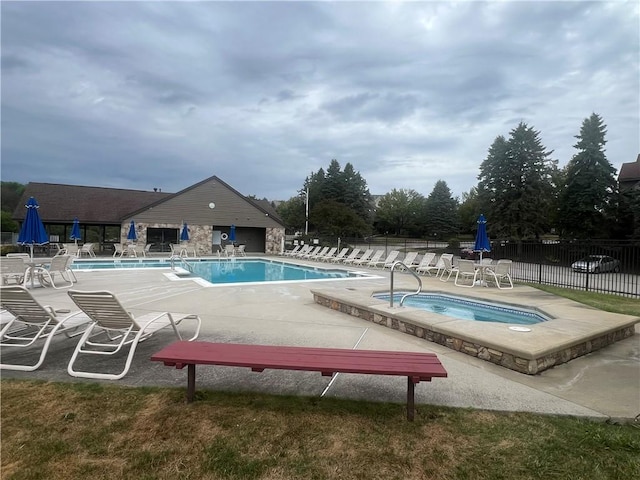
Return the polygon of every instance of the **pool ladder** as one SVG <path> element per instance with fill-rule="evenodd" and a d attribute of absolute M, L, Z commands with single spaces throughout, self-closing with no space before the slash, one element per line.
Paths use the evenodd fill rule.
<path fill-rule="evenodd" d="M 418 282 L 418 288 L 416 292 L 406 294 L 401 298 L 399 306 L 402 307 L 404 302 L 407 297 L 417 295 L 422 292 L 422 282 L 420 277 L 417 273 L 412 270 L 401 261 L 397 261 L 393 263 L 391 268 L 390 281 L 390 307 L 393 308 L 394 300 L 394 272 L 397 266 L 402 266 L 408 272 L 416 278 Z"/>
<path fill-rule="evenodd" d="M 193 273 L 193 265 L 188 262 L 185 258 L 179 255 L 172 254 L 170 258 L 170 265 L 171 270 L 175 270 L 175 259 L 179 260 L 180 263 L 191 273 Z"/>

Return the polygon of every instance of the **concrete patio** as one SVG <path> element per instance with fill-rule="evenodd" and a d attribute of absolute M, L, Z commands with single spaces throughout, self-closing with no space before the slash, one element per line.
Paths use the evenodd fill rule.
<path fill-rule="evenodd" d="M 517 411 L 576 416 L 604 420 L 637 422 L 640 414 L 640 329 L 636 323 L 633 336 L 534 375 L 523 374 L 433 342 L 327 308 L 315 302 L 312 291 L 322 291 L 326 296 L 367 298 L 370 292 L 389 290 L 389 271 L 373 270 L 375 278 L 287 283 L 209 286 L 202 282 L 173 275 L 167 270 L 77 271 L 78 283 L 75 288 L 82 290 L 111 290 L 133 314 L 161 310 L 199 314 L 203 323 L 199 340 L 206 341 L 429 352 L 437 353 L 450 377 L 416 385 L 416 404 L 430 404 L 504 411 Z M 405 403 L 406 387 L 404 378 L 338 374 L 333 379 L 309 372 L 267 371 L 260 373 L 236 367 L 199 367 L 197 389 L 248 391 L 315 396 L 327 396 Z M 571 325 L 559 322 L 558 327 L 535 339 L 534 345 L 527 346 L 522 333 L 511 348 L 545 351 L 545 342 L 567 341 L 562 330 L 575 330 L 577 325 L 595 324 L 603 314 L 583 306 L 578 308 L 576 318 L 567 318 L 563 305 L 568 305 L 565 299 L 550 300 L 544 293 L 520 284 L 508 291 L 486 288 L 462 289 L 424 276 L 425 290 L 507 299 L 512 303 L 533 306 L 541 303 L 561 320 L 580 322 Z M 186 388 L 186 370 L 177 370 L 149 361 L 150 356 L 175 339 L 168 328 L 140 345 L 129 374 L 116 384 L 134 386 L 153 385 Z M 77 340 L 61 337 L 55 340 L 42 367 L 34 372 L 2 371 L 3 378 L 24 378 L 70 382 L 85 381 L 68 375 L 66 369 Z M 33 295 L 42 303 L 59 309 L 75 307 L 64 289 L 33 288 Z M 396 274 L 396 289 L 415 289 L 415 279 L 406 274 Z M 479 326 L 467 326 L 467 335 L 486 336 L 487 340 L 497 341 L 498 337 L 491 329 L 484 333 Z M 10 363 L 33 354 L 3 349 L 3 362 Z M 91 359 L 97 369 L 107 370 L 123 358 Z M 637 319 L 620 316 L 619 321 L 633 324 Z M 381 312 L 388 307 L 377 305 Z M 410 318 L 416 313 L 406 312 Z"/>

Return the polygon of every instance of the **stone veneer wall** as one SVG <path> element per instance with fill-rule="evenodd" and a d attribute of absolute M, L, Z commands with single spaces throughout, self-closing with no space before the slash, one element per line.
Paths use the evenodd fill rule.
<path fill-rule="evenodd" d="M 285 237 L 285 230 L 282 228 L 266 228 L 266 232 L 265 253 L 275 255 L 280 254 Z"/>
<path fill-rule="evenodd" d="M 188 225 L 190 239 L 188 243 L 190 246 L 195 248 L 199 255 L 210 255 L 212 251 L 211 241 L 213 232 L 213 227 L 209 225 Z M 275 255 L 280 253 L 282 243 L 285 236 L 285 232 L 283 228 L 266 228 L 265 253 Z M 145 246 L 147 242 L 146 234 L 147 228 L 181 228 L 181 225 L 161 223 L 136 223 L 136 231 L 138 235 L 137 244 Z M 128 243 L 127 236 L 129 229 L 128 223 L 122 228 L 121 243 Z"/>
<path fill-rule="evenodd" d="M 635 331 L 634 325 L 617 330 L 557 352 L 534 359 L 525 359 L 506 352 L 502 352 L 485 346 L 469 342 L 459 338 L 448 336 L 410 322 L 368 310 L 366 308 L 349 305 L 340 301 L 319 295 L 314 292 L 314 301 L 321 305 L 346 314 L 381 325 L 445 346 L 452 349 L 522 373 L 533 375 L 559 364 L 565 363 L 575 358 L 592 352 L 623 339 L 634 335 Z"/>

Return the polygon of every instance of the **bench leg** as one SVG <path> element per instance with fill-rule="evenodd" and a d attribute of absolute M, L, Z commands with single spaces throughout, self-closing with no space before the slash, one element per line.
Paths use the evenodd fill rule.
<path fill-rule="evenodd" d="M 411 377 L 407 377 L 408 381 L 407 386 L 407 421 L 414 421 L 415 407 L 415 396 L 414 398 L 415 385 Z"/>
<path fill-rule="evenodd" d="M 195 390 L 195 364 L 188 364 L 188 374 L 187 397 L 187 402 L 191 402 L 194 400 Z"/>

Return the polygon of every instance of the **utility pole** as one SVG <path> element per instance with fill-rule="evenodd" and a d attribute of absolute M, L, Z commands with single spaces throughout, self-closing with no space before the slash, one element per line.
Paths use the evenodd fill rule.
<path fill-rule="evenodd" d="M 308 184 L 306 189 L 305 210 L 305 236 L 308 235 L 308 227 L 309 207 L 309 189 Z"/>

